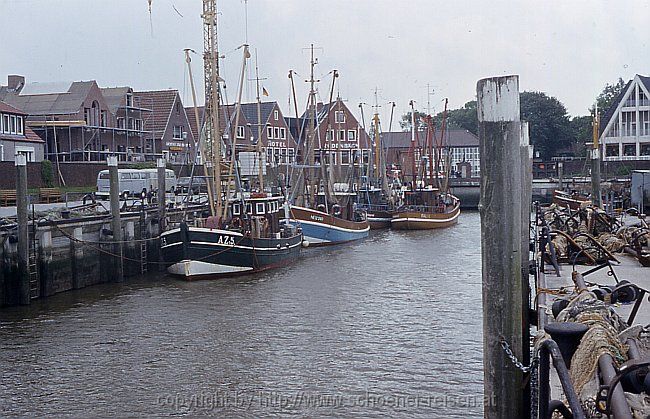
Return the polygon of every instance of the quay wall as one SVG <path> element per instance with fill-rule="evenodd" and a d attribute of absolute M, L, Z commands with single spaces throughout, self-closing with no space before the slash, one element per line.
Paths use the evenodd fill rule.
<path fill-rule="evenodd" d="M 29 278 L 31 299 L 48 297 L 58 293 L 104 283 L 122 281 L 118 276 L 118 266 L 122 264 L 125 278 L 140 276 L 146 272 L 163 270 L 159 257 L 158 222 L 157 209 L 152 209 L 145 212 L 130 212 L 121 214 L 121 221 L 123 242 L 121 258 L 112 239 L 111 216 L 92 216 L 76 219 L 39 222 L 29 227 Z M 15 229 L 9 227 L 0 232 L 0 307 L 20 304 L 20 289 L 18 270 L 17 234 Z M 176 209 L 167 211 L 166 225 L 172 225 L 179 222 L 183 215 L 181 210 Z M 195 208 L 198 214 L 204 208 Z M 190 217 L 195 213 L 189 212 Z"/>

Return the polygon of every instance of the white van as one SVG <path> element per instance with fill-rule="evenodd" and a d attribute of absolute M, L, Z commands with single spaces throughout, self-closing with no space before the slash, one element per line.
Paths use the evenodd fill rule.
<path fill-rule="evenodd" d="M 119 185 L 119 191 L 122 196 L 125 192 L 129 195 L 139 195 L 143 189 L 147 191 L 154 190 L 157 188 L 152 186 L 152 181 L 148 170 L 157 170 L 155 169 L 146 169 L 142 170 L 136 169 L 118 169 Z M 99 172 L 97 179 L 97 195 L 110 195 L 110 181 L 109 170 L 103 170 Z M 174 174 L 172 170 L 167 169 L 171 174 L 173 178 L 173 188 L 176 183 Z M 155 177 L 153 183 L 157 185 Z M 168 177 L 171 175 L 167 172 Z"/>
<path fill-rule="evenodd" d="M 165 184 L 166 190 L 171 192 L 175 191 L 177 184 L 177 179 L 173 170 L 169 169 L 165 169 Z M 158 186 L 157 179 L 157 169 L 142 169 L 141 171 L 146 174 L 149 181 L 149 186 L 146 190 L 157 190 Z"/>

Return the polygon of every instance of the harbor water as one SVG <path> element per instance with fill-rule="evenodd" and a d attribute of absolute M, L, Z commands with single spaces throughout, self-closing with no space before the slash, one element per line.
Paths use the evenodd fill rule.
<path fill-rule="evenodd" d="M 186 282 L 161 274 L 123 283 L 99 285 L 34 301 L 32 305 L 0 309 L 0 416 L 14 415 L 49 416 L 159 416 L 212 415 L 226 417 L 295 416 L 300 417 L 483 417 L 480 220 L 478 213 L 463 213 L 455 227 L 433 231 L 374 231 L 365 241 L 337 247 L 305 250 L 299 261 L 290 267 L 250 276 L 210 281 Z"/>

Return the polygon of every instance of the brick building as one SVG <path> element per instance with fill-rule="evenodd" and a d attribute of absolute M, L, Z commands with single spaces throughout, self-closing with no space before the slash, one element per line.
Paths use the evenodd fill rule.
<path fill-rule="evenodd" d="M 43 160 L 44 156 L 44 141 L 27 126 L 25 124 L 27 114 L 20 110 L 3 102 L 0 102 L 0 161 L 14 161 L 17 154 L 24 154 L 29 162 L 39 162 Z"/>

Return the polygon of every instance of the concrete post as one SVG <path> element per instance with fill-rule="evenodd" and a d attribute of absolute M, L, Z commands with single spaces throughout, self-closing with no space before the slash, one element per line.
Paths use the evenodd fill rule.
<path fill-rule="evenodd" d="M 16 199 L 17 211 L 18 233 L 18 241 L 17 248 L 18 254 L 19 298 L 21 304 L 30 304 L 31 299 L 30 296 L 29 271 L 28 267 L 29 259 L 28 211 L 27 178 L 26 156 L 21 154 L 15 155 L 16 177 Z"/>
<path fill-rule="evenodd" d="M 109 168 L 110 188 L 110 204 L 112 219 L 111 227 L 112 226 L 114 244 L 113 248 L 113 252 L 115 255 L 119 255 L 119 258 L 115 258 L 115 278 L 117 282 L 121 282 L 124 276 L 122 252 L 122 236 L 120 212 L 119 196 L 120 192 L 119 187 L 119 183 L 118 164 L 116 156 L 108 156 L 107 163 Z"/>
<path fill-rule="evenodd" d="M 518 358 L 522 359 L 522 231 L 521 127 L 518 76 L 506 76 L 479 80 L 477 85 L 481 175 L 481 196 L 480 200 L 482 255 L 484 346 L 484 388 L 486 403 L 485 418 L 515 418 L 524 417 L 523 405 L 522 374 L 511 362 L 501 345 L 504 340 Z"/>
<path fill-rule="evenodd" d="M 559 182 L 558 188 L 559 190 L 563 190 L 563 162 L 559 162 L 557 163 L 558 167 L 558 184 Z"/>

